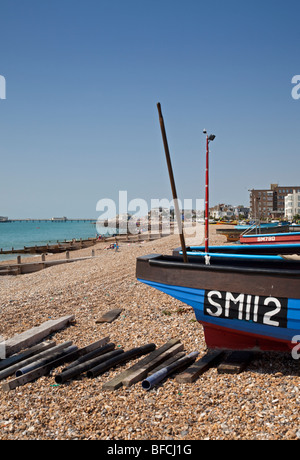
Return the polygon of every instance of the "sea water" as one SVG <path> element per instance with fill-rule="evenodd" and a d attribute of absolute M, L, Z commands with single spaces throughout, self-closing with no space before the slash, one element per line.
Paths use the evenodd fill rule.
<path fill-rule="evenodd" d="M 0 223 L 0 246 L 3 250 L 18 249 L 23 249 L 24 246 L 29 247 L 37 245 L 55 244 L 57 241 L 62 242 L 65 240 L 80 239 L 85 239 L 97 237 L 99 230 L 102 230 L 97 227 L 95 222 L 87 221 L 64 221 L 60 222 L 50 221 L 23 221 L 21 222 L 10 222 Z M 11 260 L 17 257 L 17 254 L 0 254 L 0 261 Z M 101 234 L 105 235 L 108 230 L 104 228 Z"/>

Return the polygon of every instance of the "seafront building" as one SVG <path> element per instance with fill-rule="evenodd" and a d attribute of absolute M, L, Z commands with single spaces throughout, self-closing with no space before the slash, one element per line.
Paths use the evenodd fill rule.
<path fill-rule="evenodd" d="M 288 194 L 285 198 L 285 217 L 289 220 L 293 220 L 293 219 L 296 215 L 300 215 L 300 192 L 298 193 L 294 191 L 293 193 Z"/>
<path fill-rule="evenodd" d="M 296 194 L 300 193 L 300 186 L 281 186 L 277 184 L 271 184 L 270 189 L 254 189 L 250 190 L 250 217 L 254 219 L 281 219 L 285 218 L 285 199 L 288 195 L 296 193 Z"/>
<path fill-rule="evenodd" d="M 219 204 L 209 209 L 211 210 L 210 211 L 210 217 L 217 220 L 220 219 L 226 219 L 230 220 L 235 219 L 241 219 L 239 218 L 247 219 L 249 214 L 249 208 L 245 207 L 241 205 L 237 206 L 235 206 L 228 204 Z"/>

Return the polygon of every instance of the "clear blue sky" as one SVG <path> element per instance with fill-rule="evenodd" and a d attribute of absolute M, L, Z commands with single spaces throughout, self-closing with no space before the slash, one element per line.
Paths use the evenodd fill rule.
<path fill-rule="evenodd" d="M 210 204 L 225 203 L 249 205 L 249 188 L 268 188 L 270 184 L 300 185 L 300 101 L 291 97 L 292 77 L 300 73 L 300 53 L 299 0 L 208 0 L 2 0 L 0 6 L 0 75 L 5 76 L 7 87 L 6 100 L 0 100 L 0 214 L 12 217 L 49 217 L 54 216 L 82 217 L 97 216 L 96 207 L 97 201 L 104 198 L 118 199 L 118 190 L 128 190 L 128 199 L 172 198 L 158 119 L 156 104 L 161 102 L 179 198 L 204 198 L 205 158 L 205 137 L 202 132 L 204 128 L 218 137 L 211 145 L 210 166 Z"/>

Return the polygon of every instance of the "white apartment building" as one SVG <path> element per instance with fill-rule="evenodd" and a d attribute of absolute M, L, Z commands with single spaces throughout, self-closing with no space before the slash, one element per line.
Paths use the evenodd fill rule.
<path fill-rule="evenodd" d="M 300 214 L 300 193 L 296 193 L 296 190 L 292 193 L 288 194 L 285 198 L 285 216 L 288 220 L 292 220 L 295 215 Z"/>

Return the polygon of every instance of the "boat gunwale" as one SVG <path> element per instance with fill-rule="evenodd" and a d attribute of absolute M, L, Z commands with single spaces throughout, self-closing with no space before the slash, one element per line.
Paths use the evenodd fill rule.
<path fill-rule="evenodd" d="M 293 236 L 291 237 L 299 236 L 300 234 L 300 232 L 285 232 L 281 233 L 270 233 L 250 235 L 249 234 L 241 235 L 242 238 L 249 238 L 260 237 L 258 238 L 265 237 L 276 237 L 276 236 L 280 237 Z"/>
<path fill-rule="evenodd" d="M 213 265 L 205 264 L 201 265 L 196 263 L 176 261 L 158 260 L 160 257 L 166 257 L 162 255 L 158 255 L 155 258 L 152 256 L 147 259 L 147 255 L 137 259 L 147 261 L 150 266 L 157 266 L 169 268 L 173 269 L 196 270 L 216 271 L 241 273 L 246 274 L 251 274 L 255 275 L 259 274 L 290 277 L 291 275 L 295 277 L 300 277 L 300 268 L 296 270 L 280 269 L 259 268 L 249 267 L 240 267 L 229 265 L 224 266 L 219 264 Z"/>

